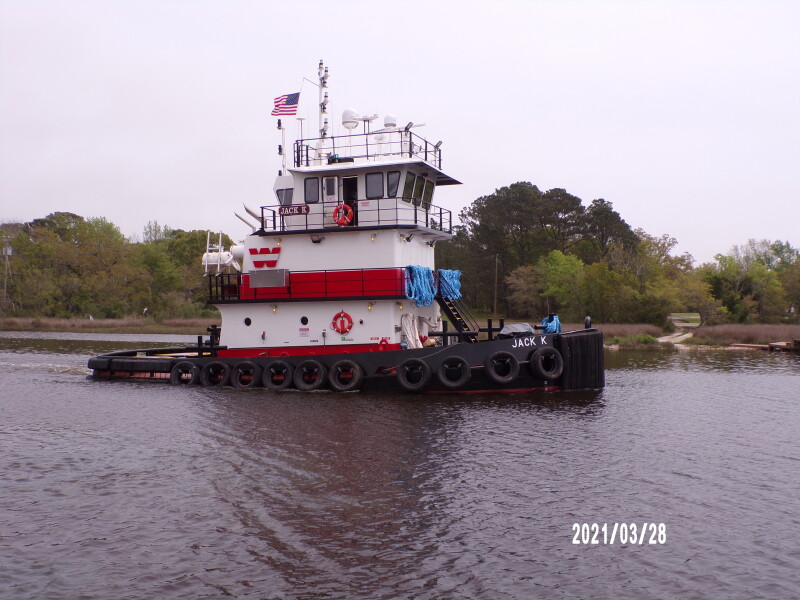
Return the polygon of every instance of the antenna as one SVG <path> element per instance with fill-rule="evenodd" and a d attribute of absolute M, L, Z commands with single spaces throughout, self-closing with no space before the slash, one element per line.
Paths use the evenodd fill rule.
<path fill-rule="evenodd" d="M 368 126 L 367 124 L 372 122 L 373 121 L 378 118 L 378 113 L 371 115 L 364 115 L 359 117 L 359 120 L 363 122 L 364 124 L 364 134 L 368 133 Z"/>
<path fill-rule="evenodd" d="M 348 108 L 343 111 L 342 118 L 342 125 L 347 129 L 352 131 L 357 127 L 359 122 L 364 122 L 364 133 L 367 133 L 367 124 L 378 118 L 378 114 L 368 115 L 359 115 L 357 110 L 353 108 Z"/>
<path fill-rule="evenodd" d="M 327 67 L 325 67 L 322 60 L 320 60 L 318 69 L 319 83 L 319 131 L 320 137 L 326 137 L 328 128 L 327 117 L 327 106 L 329 101 L 327 92 L 325 90 L 328 86 L 327 81 L 329 76 Z"/>
<path fill-rule="evenodd" d="M 359 118 L 357 109 L 352 108 L 347 108 L 343 111 L 342 118 L 342 124 L 346 129 L 351 130 L 355 129 L 358 125 Z"/>

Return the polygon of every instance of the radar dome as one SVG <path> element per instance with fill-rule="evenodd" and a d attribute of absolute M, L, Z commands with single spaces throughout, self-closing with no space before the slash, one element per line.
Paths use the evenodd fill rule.
<path fill-rule="evenodd" d="M 358 112 L 353 108 L 348 108 L 343 111 L 342 118 L 342 125 L 346 128 L 350 130 L 354 129 L 358 126 L 359 122 L 359 117 Z"/>
<path fill-rule="evenodd" d="M 397 126 L 397 120 L 394 114 L 386 114 L 384 120 L 384 127 L 389 128 L 393 128 Z"/>

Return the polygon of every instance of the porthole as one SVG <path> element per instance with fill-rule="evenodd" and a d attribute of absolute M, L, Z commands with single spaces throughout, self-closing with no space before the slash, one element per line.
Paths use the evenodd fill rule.
<path fill-rule="evenodd" d="M 309 320 L 308 321 L 308 317 L 304 316 L 300 319 L 302 325 L 307 325 Z"/>
<path fill-rule="evenodd" d="M 245 326 L 249 326 L 253 323 L 252 322 L 251 318 L 248 317 L 244 319 L 244 322 Z"/>

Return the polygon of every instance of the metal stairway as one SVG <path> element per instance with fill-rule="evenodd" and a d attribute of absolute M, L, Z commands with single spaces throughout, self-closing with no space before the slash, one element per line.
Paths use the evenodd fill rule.
<path fill-rule="evenodd" d="M 447 296 L 453 295 L 449 288 L 443 280 L 440 280 L 440 294 L 436 296 L 436 300 L 445 315 L 456 328 L 459 333 L 467 331 L 474 332 L 463 335 L 462 339 L 469 343 L 477 343 L 479 325 L 466 306 L 458 300 L 453 300 Z"/>

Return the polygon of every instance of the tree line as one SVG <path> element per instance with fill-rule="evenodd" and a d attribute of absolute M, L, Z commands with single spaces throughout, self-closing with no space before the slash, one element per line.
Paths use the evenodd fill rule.
<path fill-rule="evenodd" d="M 437 265 L 462 271 L 462 291 L 468 304 L 478 312 L 503 314 L 526 319 L 539 319 L 547 313 L 559 313 L 564 320 L 578 321 L 588 314 L 597 322 L 633 322 L 663 325 L 671 312 L 699 312 L 703 323 L 797 321 L 800 307 L 800 252 L 784 241 L 751 240 L 715 257 L 715 261 L 695 267 L 690 254 L 675 255 L 676 240 L 668 235 L 655 236 L 630 227 L 609 201 L 599 198 L 585 205 L 581 199 L 560 188 L 543 191 L 528 182 L 518 182 L 479 198 L 462 210 L 452 240 L 435 245 Z M 214 316 L 215 309 L 206 305 L 206 288 L 201 261 L 209 234 L 204 230 L 185 231 L 148 222 L 141 241 L 126 239 L 117 226 L 102 218 L 86 218 L 67 212 L 57 212 L 27 223 L 0 225 L 0 238 L 3 242 L 4 276 L 0 307 L 5 316 L 22 316 L 119 318 L 146 313 L 157 318 L 184 318 Z M 229 248 L 233 241 L 224 234 L 222 243 Z"/>
<path fill-rule="evenodd" d="M 589 314 L 597 322 L 633 322 L 663 325 L 671 312 L 698 312 L 703 323 L 797 321 L 800 304 L 800 252 L 784 241 L 751 240 L 725 254 L 718 254 L 713 262 L 694 267 L 691 254 L 675 255 L 676 240 L 667 234 L 655 236 L 629 226 L 608 200 L 596 199 L 585 206 L 581 199 L 560 188 L 543 191 L 529 182 L 518 182 L 479 198 L 460 212 L 460 222 L 451 241 L 436 246 L 438 263 L 462 270 L 462 287 L 467 303 L 486 314 L 499 313 L 531 320 L 552 312 L 574 322 Z"/>
<path fill-rule="evenodd" d="M 85 218 L 69 212 L 57 212 L 24 224 L 3 224 L 0 229 L 5 242 L 7 264 L 2 299 L 3 313 L 8 316 L 120 318 L 135 315 L 149 314 L 157 318 L 184 318 L 212 316 L 217 310 L 205 304 L 207 291 L 201 261 L 207 245 L 207 231 L 185 231 L 161 226 L 156 222 L 149 222 L 143 233 L 143 241 L 127 240 L 117 226 L 102 218 Z M 230 237 L 223 235 L 223 243 L 231 245 Z"/>

